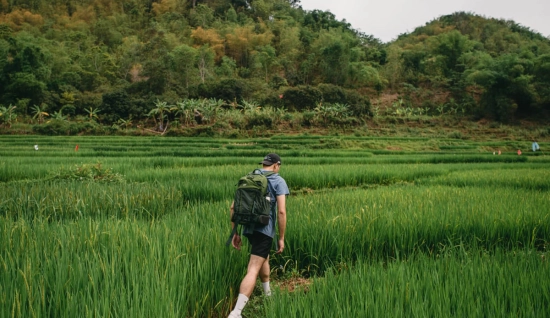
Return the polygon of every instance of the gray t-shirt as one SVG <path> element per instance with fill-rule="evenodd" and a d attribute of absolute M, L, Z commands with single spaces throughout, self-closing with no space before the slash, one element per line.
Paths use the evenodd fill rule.
<path fill-rule="evenodd" d="M 277 173 L 268 176 L 268 188 L 271 195 L 271 210 L 270 217 L 268 225 L 252 225 L 243 227 L 243 235 L 247 236 L 255 231 L 262 233 L 273 238 L 275 237 L 275 229 L 277 214 L 277 204 L 276 197 L 283 195 L 290 195 L 289 190 L 285 180 Z M 261 169 L 262 173 L 269 172 L 265 170 Z"/>

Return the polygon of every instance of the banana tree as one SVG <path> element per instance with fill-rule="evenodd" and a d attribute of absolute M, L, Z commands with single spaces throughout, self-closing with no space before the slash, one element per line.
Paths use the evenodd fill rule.
<path fill-rule="evenodd" d="M 255 102 L 248 102 L 244 100 L 242 102 L 241 108 L 242 106 L 243 111 L 245 114 L 249 114 L 257 112 L 259 112 L 261 108 L 261 106 Z"/>
<path fill-rule="evenodd" d="M 16 120 L 17 116 L 18 115 L 14 113 L 16 106 L 14 106 L 10 104 L 8 107 L 1 106 L 0 109 L 0 121 L 7 124 L 8 128 L 12 128 L 11 127 L 12 122 Z"/>
<path fill-rule="evenodd" d="M 176 103 L 176 107 L 175 108 L 176 112 L 176 116 L 180 116 L 180 123 L 183 125 L 189 125 L 192 123 L 193 117 L 193 112 L 196 107 L 197 104 L 198 106 L 198 101 L 193 99 L 188 99 L 186 100 L 180 101 Z"/>
<path fill-rule="evenodd" d="M 63 115 L 62 110 L 60 110 L 58 111 L 53 113 L 51 117 L 51 118 L 55 120 L 66 121 L 68 117 L 65 115 Z"/>
<path fill-rule="evenodd" d="M 38 124 L 40 124 L 44 121 L 44 117 L 49 115 L 45 110 L 47 105 L 43 104 L 40 106 L 38 106 L 36 105 L 32 107 L 33 113 L 34 114 L 33 119 L 38 119 Z"/>
<path fill-rule="evenodd" d="M 349 110 L 349 106 L 346 104 L 336 103 L 332 105 L 331 111 L 333 116 L 338 118 L 342 119 L 348 116 L 350 112 Z"/>
<path fill-rule="evenodd" d="M 99 119 L 98 116 L 99 111 L 100 113 L 100 109 L 91 107 L 89 109 L 85 109 L 85 110 L 88 114 L 89 118 L 89 121 L 93 121 L 95 119 Z"/>
<path fill-rule="evenodd" d="M 331 112 L 331 109 L 330 104 L 325 105 L 321 102 L 317 104 L 317 105 L 314 109 L 315 115 L 318 119 L 322 119 L 323 123 L 326 124 L 327 124 L 327 119 L 329 116 Z"/>
<path fill-rule="evenodd" d="M 132 126 L 132 119 L 130 115 L 129 119 L 126 120 L 121 118 L 117 121 L 117 125 L 122 126 L 127 130 L 128 128 Z"/>
<path fill-rule="evenodd" d="M 154 108 L 149 112 L 148 116 L 152 117 L 155 121 L 155 126 L 159 125 L 158 126 L 158 131 L 164 132 L 167 127 L 168 123 L 167 121 L 165 126 L 165 120 L 167 116 L 174 108 L 170 106 L 165 102 L 163 102 L 159 100 L 158 99 L 155 103 L 155 108 Z"/>
<path fill-rule="evenodd" d="M 224 101 L 222 100 L 210 99 L 204 99 L 201 103 L 201 107 L 198 109 L 203 112 L 202 113 L 202 120 L 207 122 L 211 124 L 214 123 L 214 122 L 224 103 Z"/>

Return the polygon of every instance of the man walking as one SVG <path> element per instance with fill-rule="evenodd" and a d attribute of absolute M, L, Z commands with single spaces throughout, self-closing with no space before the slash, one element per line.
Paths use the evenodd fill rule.
<path fill-rule="evenodd" d="M 533 152 L 539 151 L 540 149 L 540 148 L 537 142 L 535 141 L 537 140 L 533 140 L 532 147 Z"/>
<path fill-rule="evenodd" d="M 277 222 L 279 234 L 277 244 L 277 253 L 282 253 L 284 249 L 284 238 L 286 226 L 286 196 L 289 195 L 289 190 L 285 181 L 278 173 L 281 166 L 281 159 L 276 153 L 269 153 L 260 164 L 263 164 L 262 172 L 274 172 L 267 176 L 268 182 L 268 187 L 272 201 L 269 222 L 267 225 L 257 225 L 245 226 L 243 230 L 243 235 L 247 237 L 251 246 L 251 253 L 246 275 L 241 283 L 238 297 L 236 305 L 233 311 L 229 314 L 228 318 L 240 318 L 242 311 L 254 289 L 258 275 L 259 275 L 265 294 L 269 296 L 271 293 L 269 280 L 270 276 L 269 254 L 275 234 L 275 222 Z M 237 234 L 234 234 L 232 241 L 232 246 L 240 251 L 243 239 Z M 231 216 L 233 215 L 234 209 L 234 201 L 231 206 Z"/>

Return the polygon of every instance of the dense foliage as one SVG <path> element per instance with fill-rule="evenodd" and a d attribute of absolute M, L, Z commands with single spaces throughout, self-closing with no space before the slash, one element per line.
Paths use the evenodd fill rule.
<path fill-rule="evenodd" d="M 144 118 L 162 102 L 174 105 L 187 99 L 221 99 L 227 105 L 248 101 L 259 105 L 298 111 L 311 110 L 323 102 L 348 105 L 352 116 L 376 115 L 370 110 L 371 101 L 385 94 L 398 97 L 384 106 L 392 106 L 399 100 L 399 107 L 422 108 L 424 112 L 435 111 L 437 107 L 445 107 L 447 111 L 506 121 L 518 117 L 544 114 L 550 106 L 550 40 L 516 23 L 460 13 L 442 17 L 385 45 L 372 36 L 357 31 L 346 21 L 338 21 L 330 12 L 302 10 L 298 1 L 280 0 L 196 0 L 188 1 L 166 0 L 125 0 L 121 1 L 89 0 L 0 0 L 0 123 L 11 123 L 18 114 L 25 118 L 34 117 L 39 124 L 48 116 L 63 119 L 79 115 L 100 118 L 108 123 L 135 118 Z"/>
<path fill-rule="evenodd" d="M 407 35 L 402 35 L 388 47 L 389 61 L 386 75 L 391 86 L 405 85 L 405 95 L 411 99 L 422 97 L 425 102 L 431 103 L 430 94 L 441 92 L 448 103 L 450 109 L 459 109 L 479 117 L 485 116 L 504 121 L 520 116 L 541 115 L 549 110 L 550 102 L 548 71 L 550 67 L 550 40 L 512 21 L 495 20 L 461 12 L 439 18 Z"/>

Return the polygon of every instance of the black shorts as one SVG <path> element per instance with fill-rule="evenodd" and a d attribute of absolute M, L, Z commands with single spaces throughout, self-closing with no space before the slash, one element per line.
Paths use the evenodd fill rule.
<path fill-rule="evenodd" d="M 251 245 L 251 254 L 267 259 L 269 255 L 272 246 L 273 238 L 270 237 L 260 232 L 254 231 L 253 234 L 249 234 L 247 237 Z"/>

